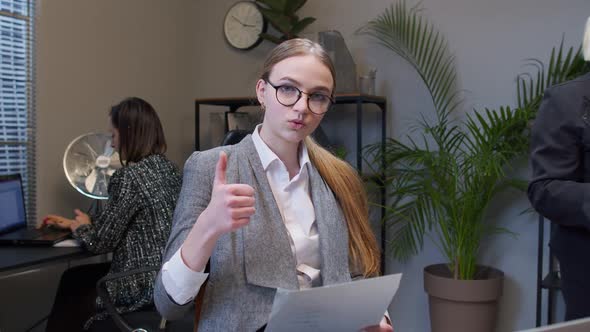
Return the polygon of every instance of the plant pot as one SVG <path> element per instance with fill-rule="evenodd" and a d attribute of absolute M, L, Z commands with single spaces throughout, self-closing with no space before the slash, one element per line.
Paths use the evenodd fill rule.
<path fill-rule="evenodd" d="M 498 300 L 502 294 L 504 273 L 499 270 L 491 267 L 477 266 L 478 274 L 483 277 L 473 280 L 457 280 L 453 278 L 446 264 L 428 265 L 424 270 L 424 287 L 429 296 L 431 332 L 494 332 L 496 322 Z"/>

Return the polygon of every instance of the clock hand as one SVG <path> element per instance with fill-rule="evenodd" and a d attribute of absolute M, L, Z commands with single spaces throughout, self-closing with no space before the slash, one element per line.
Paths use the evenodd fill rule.
<path fill-rule="evenodd" d="M 246 26 L 243 22 L 233 15 L 232 16 L 233 20 L 234 19 L 243 26 Z"/>
<path fill-rule="evenodd" d="M 234 19 L 243 26 L 246 27 L 256 27 L 256 25 L 251 24 L 247 24 L 243 22 L 236 17 L 232 15 L 233 20 Z"/>

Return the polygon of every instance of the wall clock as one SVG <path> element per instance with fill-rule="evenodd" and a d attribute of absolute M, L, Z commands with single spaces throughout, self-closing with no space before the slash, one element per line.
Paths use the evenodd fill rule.
<path fill-rule="evenodd" d="M 233 47 L 242 50 L 248 50 L 253 48 L 259 44 L 262 40 L 259 33 L 266 32 L 267 27 L 267 23 L 255 2 L 247 1 L 241 1 L 234 4 L 228 11 L 225 16 L 223 32 L 227 42 Z"/>

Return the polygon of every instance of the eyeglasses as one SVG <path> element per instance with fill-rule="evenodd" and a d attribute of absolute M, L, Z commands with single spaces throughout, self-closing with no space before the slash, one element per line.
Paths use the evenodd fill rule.
<path fill-rule="evenodd" d="M 296 87 L 291 85 L 275 85 L 266 80 L 264 81 L 276 90 L 276 98 L 278 102 L 284 106 L 293 106 L 300 100 L 303 94 L 307 94 L 307 105 L 309 110 L 316 115 L 322 115 L 328 111 L 333 103 L 333 98 L 325 94 L 315 92 L 313 93 L 307 93 L 302 91 Z"/>

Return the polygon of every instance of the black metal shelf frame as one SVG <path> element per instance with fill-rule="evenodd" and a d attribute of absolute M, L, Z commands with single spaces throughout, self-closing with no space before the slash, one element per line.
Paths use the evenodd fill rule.
<path fill-rule="evenodd" d="M 547 289 L 547 324 L 551 324 L 555 322 L 554 311 L 554 304 L 556 292 L 561 289 L 561 281 L 559 277 L 559 273 L 556 269 L 555 264 L 555 260 L 551 248 L 548 249 L 548 272 L 544 275 L 543 267 L 545 247 L 544 243 L 545 227 L 545 220 L 543 216 L 539 215 L 538 220 L 538 248 L 537 271 L 537 283 L 536 306 L 536 326 L 538 327 L 542 325 L 542 302 L 543 290 Z M 551 237 L 553 226 L 552 223 L 549 228 L 549 237 Z"/>
<path fill-rule="evenodd" d="M 377 106 L 381 113 L 381 145 L 383 150 L 385 148 L 387 121 L 386 97 L 360 94 L 336 94 L 334 105 L 342 105 L 347 104 L 352 105 L 356 105 L 356 168 L 360 174 L 362 171 L 363 162 L 362 153 L 362 137 L 363 111 L 363 105 L 368 104 L 373 104 Z M 225 112 L 225 132 L 228 131 L 227 113 L 236 112 L 239 108 L 247 106 L 259 106 L 257 98 L 253 97 L 232 97 L 230 98 L 217 98 L 195 99 L 195 151 L 200 150 L 200 111 L 201 105 L 218 106 L 224 106 L 229 108 L 229 112 Z M 381 245 L 381 249 L 383 253 L 386 246 L 386 227 L 380 226 Z M 386 193 L 385 188 L 381 186 L 380 194 L 381 196 L 381 205 L 385 206 Z M 385 263 L 384 254 L 382 254 L 381 268 L 384 273 Z M 386 209 L 382 206 L 381 211 L 381 215 L 383 218 Z M 385 164 L 384 156 L 381 162 L 383 167 Z"/>

